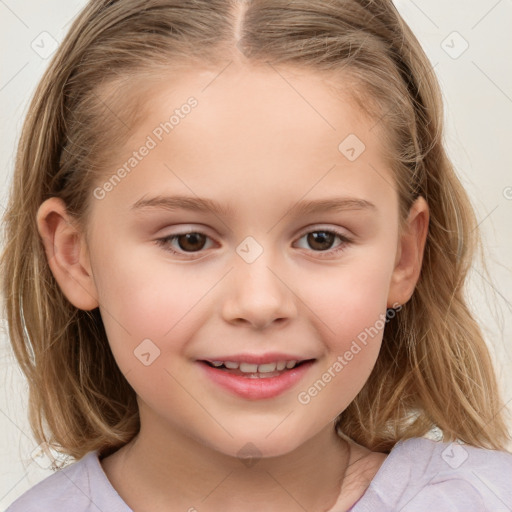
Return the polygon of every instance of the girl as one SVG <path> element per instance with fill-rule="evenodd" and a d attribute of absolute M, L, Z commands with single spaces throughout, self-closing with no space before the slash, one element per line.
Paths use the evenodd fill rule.
<path fill-rule="evenodd" d="M 2 274 L 11 343 L 30 385 L 30 421 L 37 442 L 76 459 L 15 500 L 8 512 L 44 510 L 187 511 L 361 511 L 503 510 L 512 508 L 512 455 L 506 451 L 509 439 L 491 360 L 479 328 L 464 301 L 464 283 L 478 240 L 474 212 L 442 146 L 442 109 L 438 84 L 420 45 L 389 0 L 316 0 L 229 2 L 222 0 L 93 0 L 85 7 L 57 52 L 36 93 L 22 133 L 8 212 Z"/>

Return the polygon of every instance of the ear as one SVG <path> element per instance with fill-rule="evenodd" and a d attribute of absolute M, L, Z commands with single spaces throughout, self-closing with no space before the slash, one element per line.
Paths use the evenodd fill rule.
<path fill-rule="evenodd" d="M 73 218 L 67 212 L 66 205 L 60 198 L 52 197 L 43 202 L 38 210 L 36 219 L 39 233 L 42 239 L 50 268 L 63 293 L 72 304 L 81 310 L 91 310 L 98 307 L 97 293 L 90 265 L 88 251 L 84 237 Z"/>
<path fill-rule="evenodd" d="M 413 293 L 420 275 L 428 230 L 429 220 L 429 209 L 426 200 L 420 195 L 410 208 L 409 215 L 398 243 L 395 265 L 391 279 L 387 307 L 396 307 L 397 304 L 404 304 L 409 300 Z"/>

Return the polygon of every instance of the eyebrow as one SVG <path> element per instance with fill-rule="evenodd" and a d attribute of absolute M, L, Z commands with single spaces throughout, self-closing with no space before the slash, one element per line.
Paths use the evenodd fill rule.
<path fill-rule="evenodd" d="M 206 198 L 183 196 L 156 196 L 149 198 L 142 198 L 132 205 L 131 209 L 135 211 L 157 209 L 172 211 L 180 209 L 191 211 L 210 212 L 226 217 L 231 217 L 235 215 L 235 211 L 231 207 L 223 205 L 211 199 Z M 362 210 L 370 210 L 376 212 L 378 208 L 372 203 L 364 199 L 351 197 L 335 197 L 317 200 L 300 201 L 290 208 L 287 213 L 304 216 L 316 213 L 331 211 Z"/>

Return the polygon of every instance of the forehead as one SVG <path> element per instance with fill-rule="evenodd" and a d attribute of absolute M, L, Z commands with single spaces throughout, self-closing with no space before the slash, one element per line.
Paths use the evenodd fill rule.
<path fill-rule="evenodd" d="M 328 193 L 369 193 L 393 183 L 392 174 L 383 161 L 379 127 L 358 107 L 351 94 L 351 80 L 302 70 L 278 68 L 269 65 L 256 68 L 241 68 L 234 65 L 219 69 L 183 69 L 156 76 L 141 83 L 138 100 L 144 111 L 129 141 L 115 154 L 118 162 L 128 161 L 134 151 L 151 141 L 151 148 L 116 189 L 126 191 L 132 204 L 145 194 L 156 195 L 165 190 L 188 195 L 215 196 L 224 202 L 243 201 L 253 205 L 262 204 L 262 196 L 274 201 L 278 197 L 312 199 Z"/>
<path fill-rule="evenodd" d="M 277 67 L 270 65 L 251 67 L 229 64 L 223 68 L 178 69 L 143 83 L 139 99 L 144 111 L 143 122 L 138 123 L 134 131 L 133 143 L 150 133 L 162 138 L 161 143 L 172 142 L 176 154 L 187 147 L 189 158 L 201 154 L 215 159 L 243 154 L 259 159 L 264 157 L 267 165 L 275 158 L 303 159 L 339 153 L 339 144 L 349 135 L 354 135 L 367 147 L 376 147 L 380 141 L 378 125 L 361 109 L 353 98 L 355 83 L 349 76 L 316 73 L 310 70 Z M 192 97 L 196 105 L 191 109 L 187 104 Z"/>

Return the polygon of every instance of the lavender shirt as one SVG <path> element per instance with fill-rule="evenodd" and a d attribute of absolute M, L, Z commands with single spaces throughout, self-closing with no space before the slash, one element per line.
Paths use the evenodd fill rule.
<path fill-rule="evenodd" d="M 414 438 L 397 443 L 380 468 L 363 496 L 351 507 L 350 512 L 476 512 L 487 511 L 498 512 L 512 511 L 512 454 L 481 449 L 465 445 L 435 442 L 425 438 Z M 47 477 L 22 495 L 5 512 L 133 512 L 121 498 L 112 486 L 102 468 L 97 452 L 88 453 L 81 459 Z M 343 512 L 334 506 L 331 512 Z"/>

